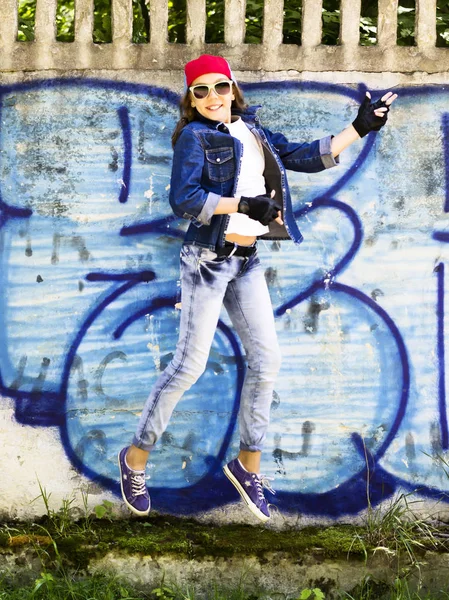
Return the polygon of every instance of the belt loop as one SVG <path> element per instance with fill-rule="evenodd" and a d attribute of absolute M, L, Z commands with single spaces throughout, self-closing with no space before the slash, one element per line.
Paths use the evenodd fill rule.
<path fill-rule="evenodd" d="M 229 253 L 228 258 L 232 257 L 237 250 L 238 248 L 238 243 L 237 245 L 234 241 L 234 247 L 230 254 Z"/>

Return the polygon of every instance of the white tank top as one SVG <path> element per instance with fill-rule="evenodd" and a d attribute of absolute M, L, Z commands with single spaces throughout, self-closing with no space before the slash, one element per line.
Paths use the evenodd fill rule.
<path fill-rule="evenodd" d="M 260 141 L 245 124 L 239 116 L 235 121 L 226 124 L 232 136 L 238 139 L 242 143 L 243 151 L 240 173 L 237 183 L 236 196 L 247 196 L 252 197 L 266 194 L 265 181 L 263 174 L 265 163 L 263 151 Z M 233 233 L 248 236 L 257 236 L 262 235 L 268 232 L 269 228 L 241 213 L 231 213 L 230 218 L 226 233 Z"/>

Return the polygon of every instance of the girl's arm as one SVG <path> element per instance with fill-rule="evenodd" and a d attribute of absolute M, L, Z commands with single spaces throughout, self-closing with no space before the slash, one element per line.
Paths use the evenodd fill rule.
<path fill-rule="evenodd" d="M 229 197 L 221 197 L 215 209 L 214 214 L 230 214 L 238 212 L 238 205 L 241 198 Z"/>
<path fill-rule="evenodd" d="M 359 135 L 355 129 L 352 124 L 331 139 L 331 151 L 333 156 L 335 157 L 339 156 L 342 151 L 354 142 L 360 139 Z"/>
<path fill-rule="evenodd" d="M 361 137 L 354 127 L 353 123 L 331 139 L 331 151 L 333 156 L 336 157 L 346 148 Z M 382 118 L 389 109 L 389 107 L 392 103 L 397 98 L 397 94 L 393 94 L 392 92 L 388 92 L 379 100 L 386 106 L 382 106 L 373 111 L 374 115 L 379 118 Z M 368 108 L 371 97 L 370 93 L 366 92 L 367 99 L 362 105 L 362 109 L 364 106 Z M 362 119 L 362 130 L 365 125 Z M 356 123 L 357 119 L 353 122 Z M 359 116 L 360 114 L 360 108 L 359 110 Z"/>

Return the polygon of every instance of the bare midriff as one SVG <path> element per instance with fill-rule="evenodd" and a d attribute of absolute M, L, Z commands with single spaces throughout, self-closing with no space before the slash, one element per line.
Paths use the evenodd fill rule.
<path fill-rule="evenodd" d="M 231 234 L 227 234 L 225 238 L 227 240 L 226 241 L 230 242 L 235 243 L 241 246 L 250 246 L 254 244 L 257 238 L 254 236 L 245 236 L 238 234 L 233 233 Z"/>

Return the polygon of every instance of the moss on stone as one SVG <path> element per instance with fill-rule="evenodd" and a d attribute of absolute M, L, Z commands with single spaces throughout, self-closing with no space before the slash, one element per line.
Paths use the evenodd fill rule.
<path fill-rule="evenodd" d="M 63 535 L 54 530 L 50 521 L 45 520 L 43 524 L 14 524 L 15 530 L 21 529 L 22 538 L 44 529 L 56 544 L 60 555 L 69 563 L 84 570 L 91 558 L 103 556 L 110 552 L 156 556 L 167 555 L 190 559 L 213 558 L 227 558 L 243 556 L 252 556 L 263 559 L 273 553 L 280 553 L 297 561 L 311 555 L 324 559 L 350 556 L 364 558 L 366 549 L 363 544 L 364 528 L 348 525 L 338 525 L 326 527 L 308 527 L 298 530 L 275 531 L 264 527 L 239 524 L 220 525 L 204 524 L 194 520 L 161 515 L 152 515 L 146 520 L 111 521 L 92 519 L 86 528 L 86 522 L 73 523 L 69 531 Z M 0 533 L 0 545 L 11 551 L 7 533 Z"/>
<path fill-rule="evenodd" d="M 9 536 L 4 530 L 3 532 L 0 528 L 0 548 L 4 548 L 8 546 L 9 542 Z"/>
<path fill-rule="evenodd" d="M 262 558 L 266 555 L 279 552 L 296 560 L 310 553 L 317 553 L 324 558 L 333 558 L 350 555 L 363 557 L 363 548 L 356 534 L 358 529 L 349 525 L 338 525 L 330 527 L 309 527 L 299 530 L 276 531 L 260 527 L 238 524 L 220 526 L 200 523 L 192 519 L 184 519 L 168 516 L 154 515 L 145 520 L 114 521 L 100 520 L 92 520 L 87 529 L 80 524 L 73 524 L 70 531 L 62 535 L 52 530 L 51 522 L 45 521 L 45 529 L 55 542 L 59 553 L 70 563 L 80 568 L 86 568 L 90 558 L 102 556 L 109 552 L 135 553 L 154 556 L 169 555 L 191 559 L 248 556 Z M 31 524 L 23 524 L 21 533 L 24 539 L 40 526 Z M 8 543 L 6 534 L 1 534 L 0 543 L 3 547 L 11 547 Z M 17 522 L 13 525 L 18 529 Z"/>
<path fill-rule="evenodd" d="M 219 526 L 201 524 L 191 519 L 177 519 L 173 517 L 154 516 L 145 521 L 130 521 L 124 529 L 123 524 L 96 524 L 96 531 L 103 541 L 113 544 L 115 549 L 146 554 L 170 554 L 181 555 L 191 558 L 198 558 L 207 556 L 218 557 L 229 557 L 247 555 L 260 557 L 269 552 L 282 552 L 297 557 L 311 549 L 320 549 L 325 557 L 335 557 L 350 554 L 363 556 L 362 544 L 356 538 L 356 528 L 349 525 L 341 525 L 323 528 L 317 527 L 309 527 L 299 530 L 275 531 L 261 527 L 238 524 Z"/>

